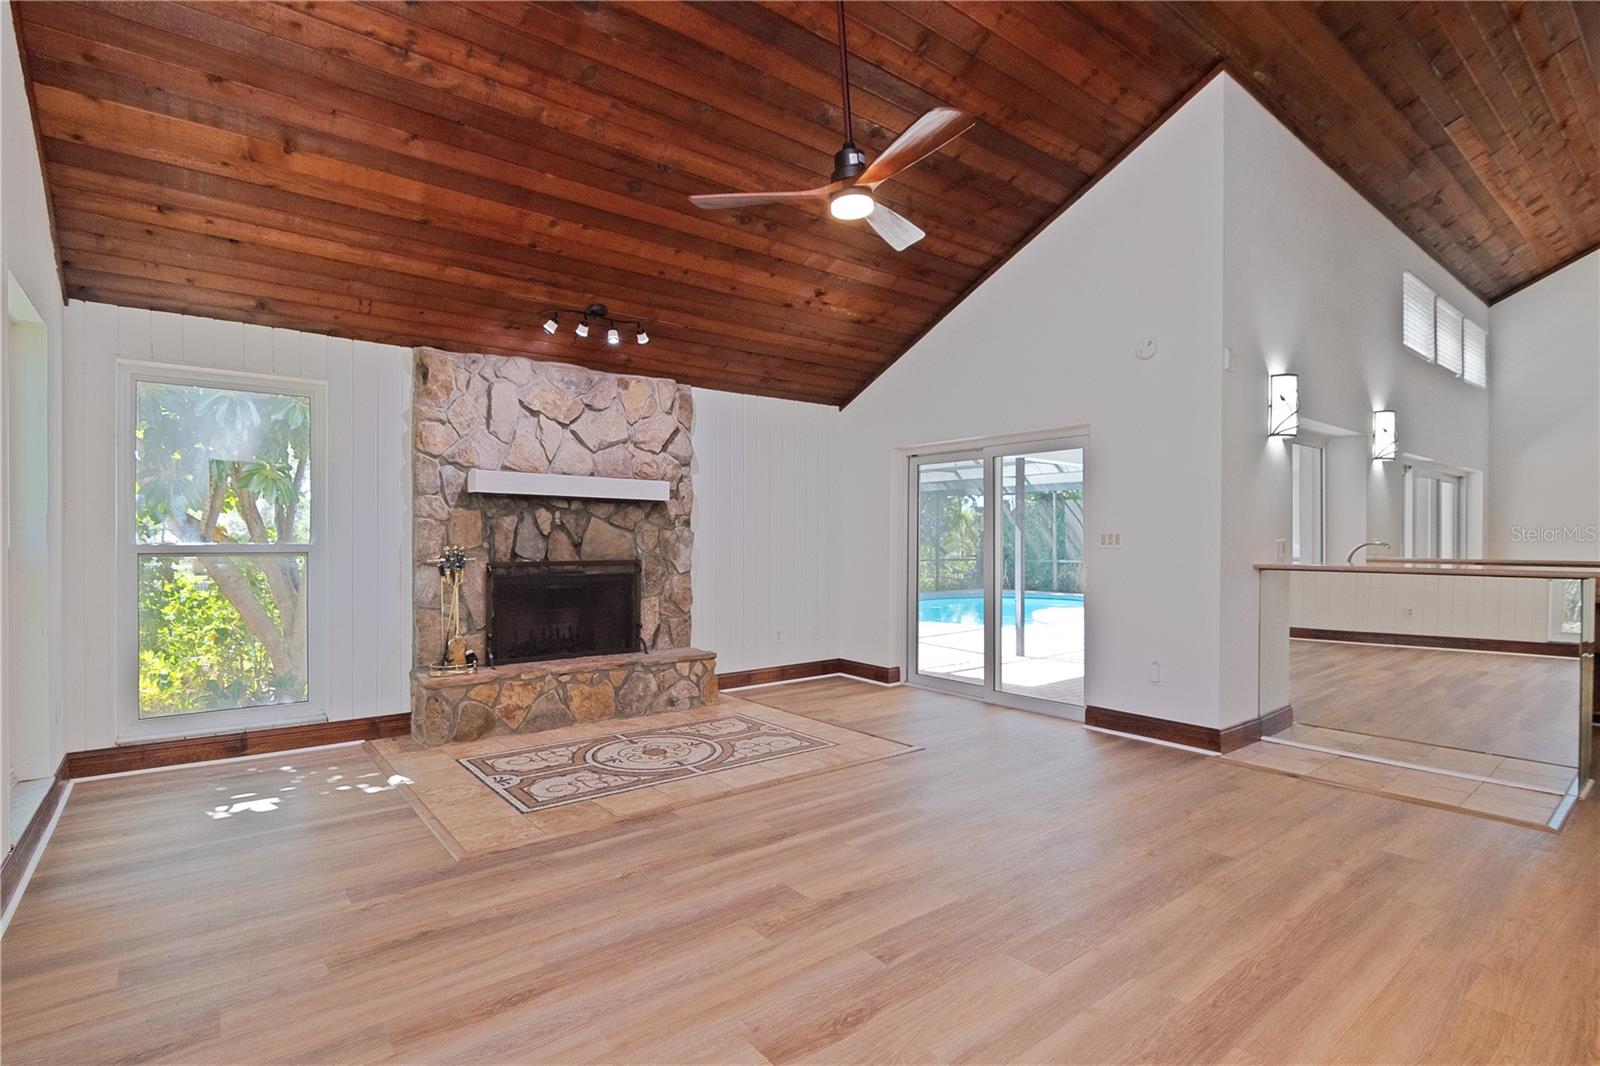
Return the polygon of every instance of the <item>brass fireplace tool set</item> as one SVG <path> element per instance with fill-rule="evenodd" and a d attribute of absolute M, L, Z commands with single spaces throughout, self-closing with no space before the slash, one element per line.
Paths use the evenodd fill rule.
<path fill-rule="evenodd" d="M 461 587 L 463 583 L 467 556 L 465 549 L 454 545 L 444 545 L 439 559 L 435 561 L 440 577 L 440 596 L 441 634 L 444 651 L 442 661 L 430 668 L 430 674 L 439 675 L 472 673 L 478 669 L 478 657 L 462 634 L 461 617 Z"/>

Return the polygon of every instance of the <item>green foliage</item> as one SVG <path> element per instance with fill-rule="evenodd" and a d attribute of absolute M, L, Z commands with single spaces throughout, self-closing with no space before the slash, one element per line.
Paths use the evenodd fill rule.
<path fill-rule="evenodd" d="M 310 542 L 310 403 L 307 397 L 140 381 L 136 388 L 135 526 L 142 544 L 262 543 L 301 544 Z M 139 579 L 140 631 L 140 703 L 143 713 L 172 713 L 306 699 L 304 633 L 299 630 L 305 589 L 303 566 L 295 555 L 261 558 L 259 566 L 242 556 L 211 557 L 225 581 L 213 580 L 198 557 L 147 555 L 141 559 Z M 248 612 L 256 622 L 255 633 L 241 615 Z"/>
<path fill-rule="evenodd" d="M 234 606 L 191 557 L 147 556 L 141 562 L 139 577 L 139 700 L 143 714 L 162 714 L 305 700 L 305 680 L 278 673 L 264 646 L 248 632 Z M 237 567 L 252 593 L 276 624 L 282 623 L 261 569 L 233 557 L 224 564 Z"/>
<path fill-rule="evenodd" d="M 307 397 L 143 382 L 137 386 L 135 495 L 137 532 L 141 543 L 266 542 L 305 541 L 309 539 L 310 405 Z"/>
<path fill-rule="evenodd" d="M 960 492 L 923 492 L 919 500 L 918 581 L 920 593 L 981 590 L 982 508 L 977 495 Z M 1082 574 L 1083 544 L 1083 501 L 1080 489 L 1028 491 L 1024 507 L 1025 588 L 1032 591 L 1083 592 Z M 999 531 L 1004 587 L 1015 588 L 1015 549 L 1013 520 L 1008 510 L 1002 512 Z"/>
<path fill-rule="evenodd" d="M 980 564 L 983 522 L 981 500 L 974 494 L 959 492 L 937 493 L 923 492 L 919 500 L 918 576 L 920 592 L 981 588 Z"/>

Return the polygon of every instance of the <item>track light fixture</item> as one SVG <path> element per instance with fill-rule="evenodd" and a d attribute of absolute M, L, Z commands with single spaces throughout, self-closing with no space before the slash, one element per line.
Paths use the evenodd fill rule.
<path fill-rule="evenodd" d="M 609 345 L 621 344 L 621 332 L 619 327 L 633 329 L 635 342 L 641 345 L 650 343 L 650 338 L 645 329 L 645 320 L 612 317 L 604 304 L 594 303 L 583 309 L 558 308 L 545 311 L 546 320 L 541 327 L 546 334 L 553 335 L 559 330 L 561 316 L 577 316 L 578 322 L 574 331 L 579 338 L 589 337 L 592 323 L 606 326 L 604 337 Z"/>

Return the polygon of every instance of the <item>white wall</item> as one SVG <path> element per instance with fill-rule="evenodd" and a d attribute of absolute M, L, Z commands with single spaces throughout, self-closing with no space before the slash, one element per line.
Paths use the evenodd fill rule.
<path fill-rule="evenodd" d="M 7 660 L 5 702 L 17 712 L 8 717 L 9 783 L 52 777 L 60 758 L 52 728 L 51 642 L 49 628 L 51 596 L 50 503 L 50 371 L 48 333 L 19 287 L 11 291 L 6 314 L 15 316 L 5 323 L 9 347 L 4 362 L 3 444 L 5 505 L 3 511 L 5 590 L 3 620 Z"/>
<path fill-rule="evenodd" d="M 927 336 L 843 413 L 839 506 L 838 655 L 890 664 L 904 660 L 906 583 L 905 456 L 940 442 L 1087 427 L 1090 439 L 1087 480 L 1088 568 L 1087 702 L 1202 725 L 1226 726 L 1257 713 L 1257 562 L 1274 558 L 1275 540 L 1290 536 L 1287 445 L 1265 437 L 1267 375 L 1281 370 L 1299 374 L 1303 417 L 1354 433 L 1330 452 L 1330 533 L 1401 541 L 1402 466 L 1364 461 L 1373 409 L 1397 409 L 1405 454 L 1480 473 L 1488 468 L 1488 395 L 1405 352 L 1399 337 L 1401 273 L 1410 269 L 1479 323 L 1489 321 L 1486 307 L 1285 130 L 1240 87 L 1225 76 L 1210 85 Z M 1133 358 L 1134 344 L 1155 336 L 1159 354 L 1147 363 Z M 1098 536 L 1121 532 L 1121 549 L 1099 549 Z M 1148 681 L 1150 662 L 1162 662 L 1163 684 Z M 1354 544 L 1328 543 L 1336 559 Z"/>
<path fill-rule="evenodd" d="M 1487 553 L 1490 557 L 1600 560 L 1600 378 L 1600 251 L 1587 256 L 1492 306 L 1490 325 L 1491 436 L 1494 444 L 1489 485 Z"/>
<path fill-rule="evenodd" d="M 1218 423 L 1221 339 L 1222 85 L 1214 81 L 1054 223 L 1018 253 L 842 412 L 837 482 L 836 609 L 840 655 L 883 665 L 904 661 L 907 586 L 906 448 L 992 435 L 1086 429 L 1087 699 L 1091 704 L 1190 722 L 1217 723 L 1217 645 L 1219 500 Z M 1145 337 L 1156 337 L 1159 353 L 1148 361 L 1135 358 L 1135 347 Z M 1123 533 L 1119 550 L 1097 548 L 1103 530 Z M 1147 681 L 1150 661 L 1163 664 L 1164 684 Z"/>
<path fill-rule="evenodd" d="M 695 389 L 694 644 L 717 652 L 719 673 L 834 658 L 831 531 L 837 518 L 838 435 L 841 413 L 833 407 Z"/>
<path fill-rule="evenodd" d="M 64 441 L 65 507 L 63 639 L 69 655 L 64 694 L 67 751 L 109 746 L 117 740 L 118 697 L 131 691 L 113 675 L 119 620 L 132 618 L 134 590 L 117 588 L 116 559 L 123 533 L 116 528 L 117 452 L 116 370 L 119 359 L 237 370 L 323 381 L 327 383 L 328 465 L 313 505 L 327 507 L 327 542 L 316 556 L 328 574 L 326 714 L 330 720 L 409 712 L 411 588 L 409 499 L 411 350 L 245 324 L 73 301 L 66 312 Z"/>
<path fill-rule="evenodd" d="M 1318 629 L 1544 642 L 1550 641 L 1551 581 L 1540 578 L 1500 578 L 1418 574 L 1358 574 L 1331 572 L 1299 572 L 1290 574 L 1292 626 Z"/>
<path fill-rule="evenodd" d="M 1488 394 L 1409 354 L 1400 338 L 1402 272 L 1411 271 L 1480 325 L 1488 323 L 1488 307 L 1325 165 L 1240 86 L 1224 77 L 1225 129 L 1224 331 L 1235 369 L 1224 375 L 1222 410 L 1222 725 L 1255 714 L 1258 635 L 1256 562 L 1274 559 L 1275 540 L 1291 535 L 1288 445 L 1265 437 L 1268 373 L 1297 373 L 1302 417 L 1358 434 L 1338 440 L 1330 454 L 1328 559 L 1340 563 L 1361 536 L 1402 546 L 1403 463 L 1364 463 L 1365 493 L 1356 492 L 1362 461 L 1351 440 L 1369 447 L 1372 410 L 1395 409 L 1402 453 L 1481 473 L 1489 467 Z"/>
<path fill-rule="evenodd" d="M 11 10 L 0 16 L 0 305 L 0 328 L 12 320 L 10 288 L 4 278 L 13 277 L 34 308 L 45 332 L 51 370 L 49 385 L 50 435 L 53 441 L 59 436 L 60 375 L 58 371 L 62 340 L 62 289 L 50 234 L 42 172 L 31 121 Z M 11 715 L 47 715 L 52 768 L 63 752 L 62 714 L 59 699 L 61 660 L 57 651 L 46 661 L 48 705 L 13 708 L 0 697 L 0 748 L 4 747 Z M 53 632 L 59 632 L 60 559 L 51 558 L 47 580 L 49 602 L 43 606 Z M 52 460 L 48 473 L 50 508 L 48 525 L 53 534 L 60 528 L 60 465 Z M 6 671 L 18 667 L 5 648 L 0 646 L 0 693 L 6 689 Z M 8 831 L 9 787 L 0 787 L 0 835 Z M 0 381 L 9 355 L 10 338 L 0 339 Z M 0 766 L 9 771 L 12 762 L 9 751 L 0 751 Z M 0 603 L 5 601 L 7 591 L 0 576 Z"/>

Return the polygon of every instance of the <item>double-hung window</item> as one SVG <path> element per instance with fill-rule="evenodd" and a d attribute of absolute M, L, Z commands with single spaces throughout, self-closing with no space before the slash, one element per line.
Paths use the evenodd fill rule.
<path fill-rule="evenodd" d="M 321 701 L 313 661 L 320 510 L 322 386 L 267 376 L 124 364 L 125 478 L 121 481 L 126 555 L 121 571 L 136 607 L 126 617 L 134 632 L 126 648 L 135 685 L 121 717 L 120 737 L 208 731 L 319 718 Z"/>

